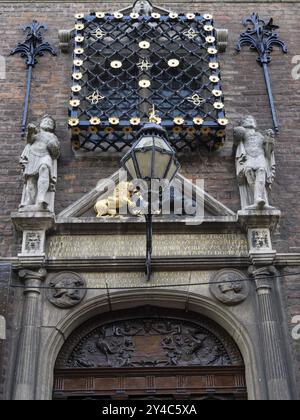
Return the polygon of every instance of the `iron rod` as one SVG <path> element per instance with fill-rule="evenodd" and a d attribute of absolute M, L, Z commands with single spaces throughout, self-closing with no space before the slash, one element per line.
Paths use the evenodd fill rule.
<path fill-rule="evenodd" d="M 268 94 L 269 101 L 271 109 L 272 117 L 275 130 L 278 134 L 280 128 L 277 116 L 274 100 L 271 82 L 268 64 L 264 63 L 263 62 L 263 66 L 264 76 L 265 80 Z"/>
<path fill-rule="evenodd" d="M 22 137 L 24 137 L 27 125 L 28 112 L 29 108 L 29 104 L 31 88 L 32 75 L 33 69 L 32 65 L 29 65 L 27 73 L 27 78 L 26 91 L 24 107 L 23 115 L 22 120 Z"/>

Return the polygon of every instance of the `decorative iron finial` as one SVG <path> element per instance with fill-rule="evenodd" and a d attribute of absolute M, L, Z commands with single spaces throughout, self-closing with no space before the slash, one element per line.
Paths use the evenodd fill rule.
<path fill-rule="evenodd" d="M 25 103 L 22 121 L 22 135 L 24 136 L 26 130 L 31 86 L 32 74 L 33 69 L 37 63 L 37 57 L 43 56 L 45 52 L 48 52 L 54 56 L 57 54 L 48 42 L 43 42 L 43 36 L 42 31 L 47 30 L 47 26 L 39 23 L 35 20 L 32 23 L 27 25 L 22 28 L 26 34 L 26 38 L 23 43 L 19 43 L 15 49 L 11 51 L 10 55 L 20 54 L 25 60 L 27 68 L 27 81 L 26 90 Z"/>
<path fill-rule="evenodd" d="M 149 114 L 149 121 L 150 123 L 161 124 L 161 118 L 157 116 L 157 112 L 155 108 L 155 105 L 153 105 L 151 109 L 150 107 Z"/>
<path fill-rule="evenodd" d="M 259 55 L 257 59 L 258 63 L 263 67 L 264 73 L 272 114 L 273 121 L 276 132 L 279 132 L 279 124 L 277 118 L 272 89 L 270 76 L 268 66 L 271 61 L 271 53 L 275 45 L 282 49 L 283 53 L 287 53 L 288 51 L 286 44 L 280 40 L 279 35 L 275 31 L 280 27 L 274 24 L 273 18 L 269 19 L 268 23 L 264 20 L 259 18 L 258 13 L 253 13 L 251 16 L 247 17 L 243 20 L 243 25 L 248 29 L 241 34 L 236 48 L 237 52 L 240 52 L 243 46 L 250 46 L 251 50 L 257 51 Z"/>

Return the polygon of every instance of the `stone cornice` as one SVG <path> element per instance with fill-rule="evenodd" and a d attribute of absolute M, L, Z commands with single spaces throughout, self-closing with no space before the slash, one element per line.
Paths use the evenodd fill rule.
<path fill-rule="evenodd" d="M 144 258 L 124 258 L 100 258 L 80 259 L 76 258 L 54 259 L 49 259 L 45 261 L 44 268 L 50 271 L 54 271 L 67 270 L 71 269 L 77 271 L 95 271 L 99 270 L 105 272 L 137 272 L 143 270 L 145 263 Z M 153 266 L 154 270 L 165 271 L 183 271 L 213 269 L 238 267 L 243 268 L 248 268 L 251 263 L 250 259 L 247 257 L 223 256 L 192 256 L 188 257 L 184 256 L 180 257 L 159 257 L 153 258 Z M 277 254 L 274 264 L 277 268 L 292 267 L 296 267 L 300 266 L 300 254 Z M 13 270 L 20 270 L 22 266 L 17 258 L 5 259 L 0 259 L 0 263 L 11 263 Z"/>

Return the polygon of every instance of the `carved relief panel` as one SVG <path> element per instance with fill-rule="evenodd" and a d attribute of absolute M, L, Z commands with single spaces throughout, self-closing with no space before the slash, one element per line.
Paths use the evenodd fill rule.
<path fill-rule="evenodd" d="M 241 356 L 235 345 L 222 329 L 207 319 L 197 319 L 188 314 L 183 318 L 169 316 L 167 311 L 157 310 L 155 315 L 145 316 L 145 309 L 135 310 L 135 314 L 109 323 L 98 318 L 84 325 L 68 339 L 57 361 L 57 368 L 119 368 L 123 367 L 132 368 L 150 368 L 201 366 L 238 366 L 243 364 Z"/>

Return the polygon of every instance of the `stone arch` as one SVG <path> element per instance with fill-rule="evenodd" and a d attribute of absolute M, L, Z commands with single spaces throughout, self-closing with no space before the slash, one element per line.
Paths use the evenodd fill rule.
<path fill-rule="evenodd" d="M 83 323 L 96 316 L 111 311 L 134 308 L 146 305 L 172 309 L 186 309 L 186 295 L 180 292 L 165 290 L 150 290 L 132 292 L 128 291 L 124 292 L 118 292 L 111 294 L 111 301 L 109 305 L 106 295 L 98 296 L 90 299 L 82 305 L 71 312 L 59 322 L 57 326 L 43 343 L 40 356 L 36 399 L 51 399 L 52 395 L 54 367 L 59 353 L 66 339 Z M 204 316 L 210 319 L 222 327 L 231 337 L 237 345 L 242 355 L 244 361 L 246 372 L 246 382 L 249 399 L 258 399 L 263 394 L 261 380 L 258 376 L 259 368 L 258 356 L 255 351 L 251 338 L 246 329 L 234 315 L 226 308 L 222 307 L 213 301 L 195 294 L 191 294 L 189 300 L 189 310 Z"/>

